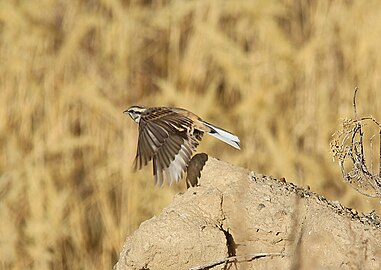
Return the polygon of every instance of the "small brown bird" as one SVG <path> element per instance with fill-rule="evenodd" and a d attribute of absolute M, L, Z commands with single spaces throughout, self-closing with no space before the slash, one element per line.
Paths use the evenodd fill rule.
<path fill-rule="evenodd" d="M 240 150 L 240 141 L 238 137 L 227 131 L 203 121 L 200 117 L 187 110 L 178 108 L 158 107 L 147 108 L 143 106 L 132 106 L 123 112 L 129 115 L 135 122 L 139 124 L 139 131 L 137 153 L 134 162 L 134 169 L 140 169 L 144 166 L 151 160 L 153 160 L 153 171 L 155 184 L 163 185 L 164 181 L 164 172 L 170 185 L 173 181 L 178 182 L 182 177 L 184 172 L 187 167 L 192 155 L 192 151 L 196 149 L 205 132 Z"/>

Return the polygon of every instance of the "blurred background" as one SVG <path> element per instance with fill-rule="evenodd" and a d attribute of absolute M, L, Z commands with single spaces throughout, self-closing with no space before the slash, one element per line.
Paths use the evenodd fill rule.
<path fill-rule="evenodd" d="M 179 0 L 175 1 L 81 0 L 72 1 L 54 0 L 34 1 L 0 1 L 0 268 L 5 269 L 109 269 L 115 264 L 124 241 L 143 221 L 159 213 L 177 193 L 185 191 L 185 182 L 169 187 L 159 188 L 153 185 L 151 165 L 136 173 L 131 170 L 137 143 L 137 125 L 123 111 L 131 105 L 138 104 L 150 106 L 175 106 L 189 109 L 209 122 L 233 132 L 241 138 L 242 150 L 238 151 L 209 136 L 205 136 L 198 150 L 258 173 L 280 177 L 302 186 L 309 185 L 313 191 L 361 211 L 380 210 L 379 200 L 364 197 L 343 182 L 337 162 L 333 162 L 329 144 L 333 133 L 340 128 L 341 118 L 353 117 L 352 99 L 355 86 L 359 85 L 358 112 L 361 116 L 372 115 L 381 122 L 381 34 L 380 1 L 305 1 L 301 0 L 267 1 L 227 1 Z"/>

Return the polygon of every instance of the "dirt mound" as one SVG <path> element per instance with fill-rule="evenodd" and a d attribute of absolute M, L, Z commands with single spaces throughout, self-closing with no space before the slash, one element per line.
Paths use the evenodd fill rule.
<path fill-rule="evenodd" d="M 381 238 L 380 219 L 373 213 L 365 216 L 343 206 L 337 202 L 330 202 L 323 197 L 289 183 L 256 174 L 209 157 L 202 172 L 199 186 L 188 189 L 185 193 L 177 196 L 174 200 L 160 215 L 142 223 L 138 230 L 126 240 L 115 269 L 220 269 L 225 266 L 234 266 L 239 269 L 381 269 Z"/>

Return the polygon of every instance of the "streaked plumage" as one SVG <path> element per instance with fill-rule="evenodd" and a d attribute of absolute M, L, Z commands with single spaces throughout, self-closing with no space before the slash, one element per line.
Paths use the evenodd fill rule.
<path fill-rule="evenodd" d="M 134 121 L 139 124 L 139 132 L 137 152 L 134 162 L 134 168 L 139 169 L 148 164 L 149 161 L 153 160 L 153 171 L 155 184 L 163 185 L 165 176 L 170 184 L 174 181 L 178 182 L 182 177 L 192 156 L 192 152 L 196 149 L 205 132 L 225 142 L 240 150 L 240 141 L 238 137 L 225 130 L 214 126 L 204 121 L 196 115 L 186 110 L 178 108 L 159 107 L 147 108 L 140 106 L 132 106 L 123 113 L 128 114 Z"/>

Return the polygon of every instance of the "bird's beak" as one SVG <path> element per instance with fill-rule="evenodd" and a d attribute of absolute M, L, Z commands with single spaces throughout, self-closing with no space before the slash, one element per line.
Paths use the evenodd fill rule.
<path fill-rule="evenodd" d="M 123 114 L 128 114 L 128 109 L 124 111 L 123 110 Z"/>

